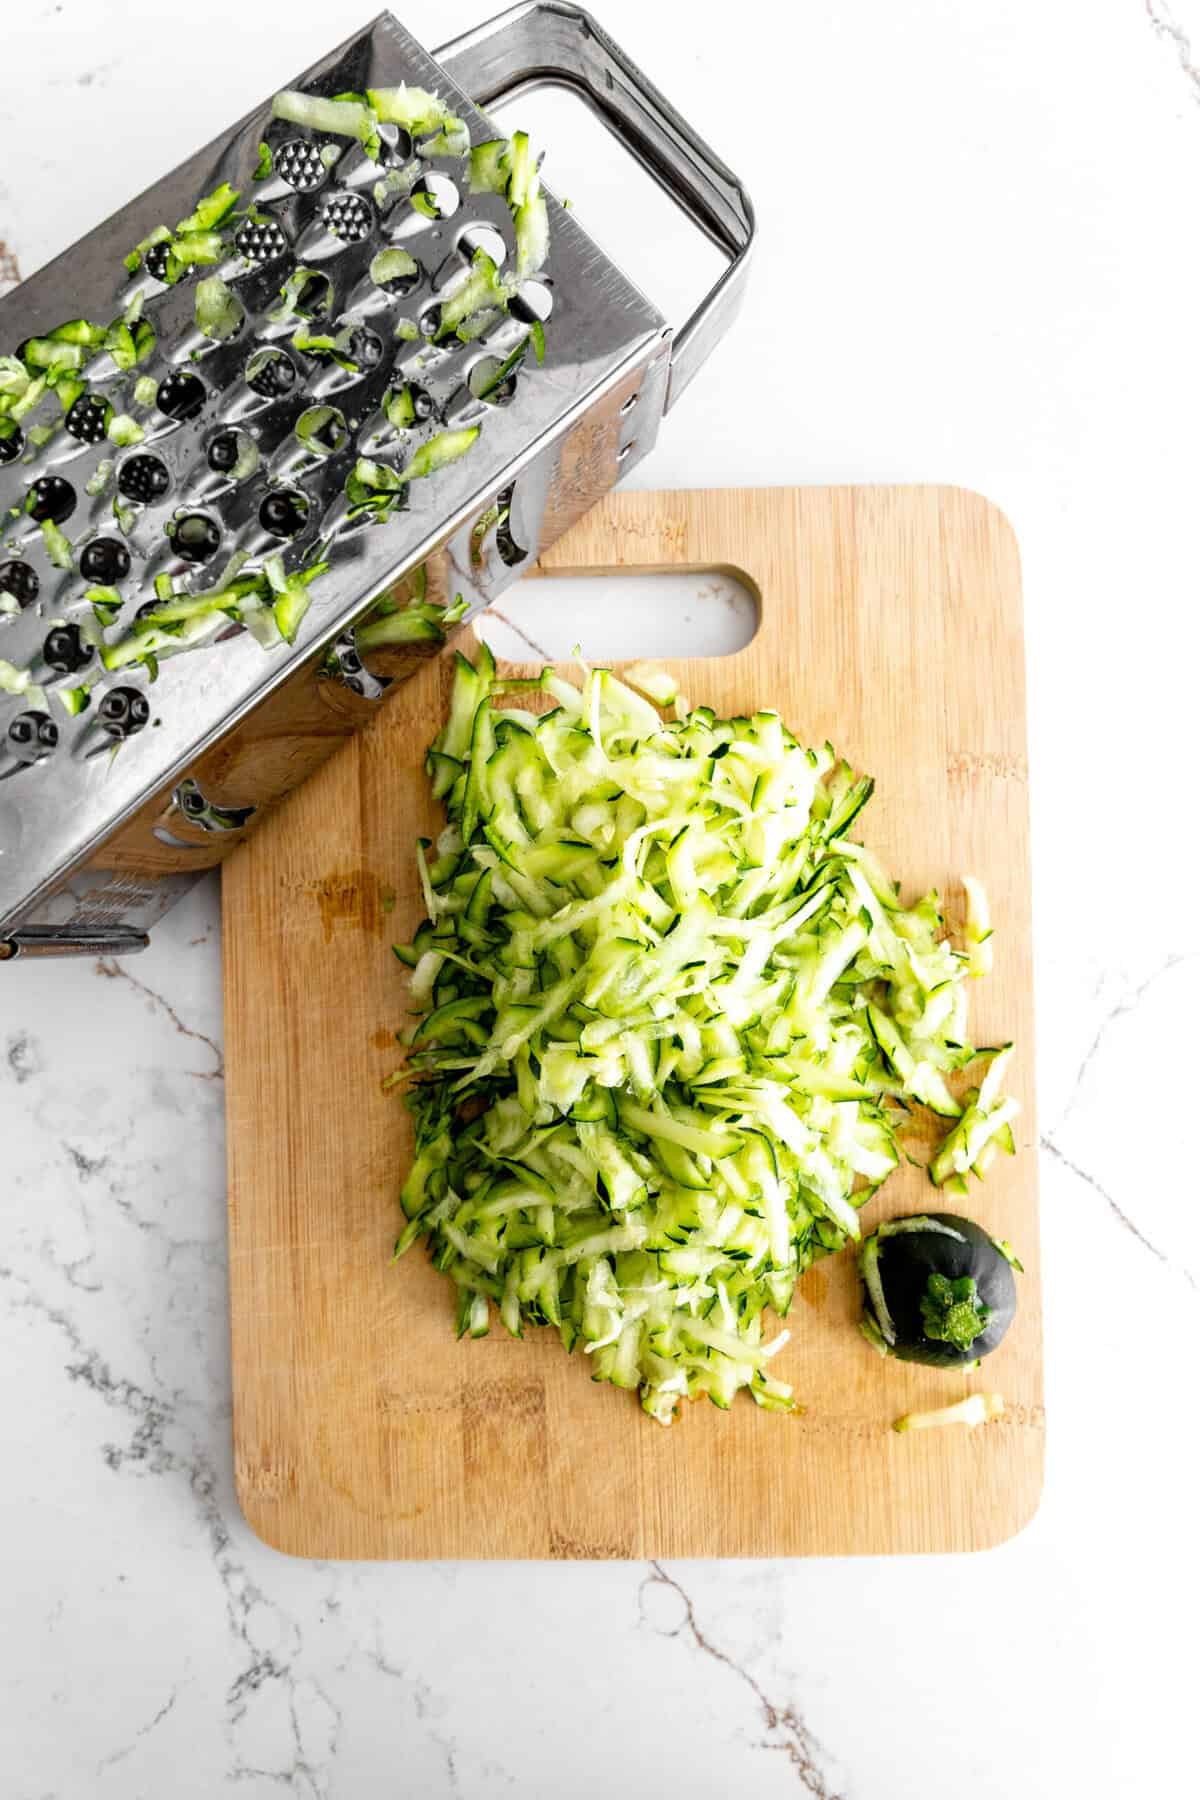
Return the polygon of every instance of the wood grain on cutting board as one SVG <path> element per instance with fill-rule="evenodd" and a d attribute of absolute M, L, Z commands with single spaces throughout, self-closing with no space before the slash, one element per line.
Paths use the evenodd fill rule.
<path fill-rule="evenodd" d="M 729 1414 L 700 1402 L 669 1430 L 650 1422 L 630 1395 L 590 1381 L 586 1356 L 567 1356 L 551 1331 L 455 1342 L 451 1285 L 416 1251 L 392 1267 L 399 1187 L 411 1144 L 405 1107 L 379 1085 L 398 1060 L 392 1032 L 405 1023 L 406 984 L 388 945 L 410 934 L 421 914 L 412 839 L 438 826 L 421 765 L 449 692 L 448 659 L 430 665 L 235 854 L 223 871 L 234 1413 L 237 1487 L 249 1523 L 275 1547 L 309 1557 L 665 1557 L 955 1550 L 987 1547 L 1013 1535 L 1034 1513 L 1041 1484 L 1043 1430 L 1022 608 L 1017 547 L 1007 520 L 975 493 L 935 488 L 731 490 L 611 495 L 544 559 L 546 572 L 719 567 L 738 572 L 761 597 L 759 633 L 738 655 L 675 663 L 688 696 L 728 714 L 774 705 L 804 741 L 829 740 L 878 782 L 860 832 L 912 894 L 936 884 L 956 911 L 960 873 L 983 877 L 996 915 L 996 975 L 971 987 L 974 1042 L 1018 1041 L 1011 1085 L 1022 1101 L 1016 1158 L 1000 1158 L 962 1207 L 1016 1246 L 1025 1263 L 1017 1321 L 1003 1345 L 974 1376 L 882 1362 L 860 1339 L 853 1256 L 826 1259 L 801 1279 L 777 1373 L 793 1382 L 807 1409 L 800 1417 L 766 1415 L 743 1395 Z M 1008 1413 L 993 1426 L 896 1436 L 892 1419 L 981 1388 L 1003 1392 Z M 935 1197 L 923 1173 L 905 1165 L 868 1209 L 866 1220 L 930 1207 Z"/>

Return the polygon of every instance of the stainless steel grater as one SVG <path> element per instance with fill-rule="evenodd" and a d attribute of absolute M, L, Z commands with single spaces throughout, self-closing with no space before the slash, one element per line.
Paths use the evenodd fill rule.
<path fill-rule="evenodd" d="M 0 660 L 33 690 L 0 692 L 0 956 L 126 952 L 144 947 L 149 927 L 443 641 L 435 608 L 462 596 L 450 619 L 476 614 L 651 449 L 667 410 L 735 314 L 753 237 L 753 216 L 743 187 L 585 12 L 554 0 L 518 6 L 429 56 L 386 12 L 288 85 L 322 97 L 407 84 L 431 91 L 467 124 L 473 145 L 498 136 L 479 108 L 539 83 L 575 88 L 730 260 L 721 279 L 679 333 L 549 196 L 549 260 L 477 339 L 444 343 L 431 336 L 438 305 L 461 288 L 477 249 L 512 268 L 513 218 L 503 193 L 473 193 L 461 156 L 428 154 L 394 128 L 373 150 L 271 118 L 269 101 L 0 301 L 0 349 L 10 351 L 68 318 L 116 320 L 139 289 L 157 343 L 142 363 L 123 371 L 104 350 L 79 372 L 86 386 L 67 430 L 53 393 L 1 447 Z M 292 574 L 319 550 L 327 565 L 292 641 L 267 646 L 236 622 L 184 653 L 97 674 L 95 607 L 83 598 L 91 584 L 117 587 L 122 606 L 104 616 L 108 645 L 130 631 L 165 577 L 180 600 L 206 587 L 225 558 Z M 164 286 L 151 249 L 131 277 L 122 255 L 226 181 L 256 203 L 218 270 L 245 314 L 233 337 L 214 341 L 195 327 L 195 278 Z M 469 454 L 406 486 L 403 507 L 380 524 L 348 503 L 345 484 L 360 455 L 400 467 L 434 435 L 479 428 Z M 321 350 L 307 355 L 270 315 L 295 269 L 317 270 L 323 320 L 354 339 L 350 368 Z M 374 645 L 361 624 L 424 590 L 418 639 Z M 489 386 L 540 323 L 545 335 L 544 364 Z M 399 245 L 413 257 L 416 275 L 380 286 L 378 254 Z M 384 403 L 401 383 L 420 400 L 410 426 L 397 430 Z M 133 419 L 140 441 L 116 446 L 103 435 L 112 416 Z M 321 433 L 296 431 L 320 407 Z M 72 564 L 54 538 L 59 514 Z"/>

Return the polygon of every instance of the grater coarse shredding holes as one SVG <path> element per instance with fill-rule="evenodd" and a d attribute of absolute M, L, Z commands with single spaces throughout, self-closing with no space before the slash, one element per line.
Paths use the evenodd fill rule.
<path fill-rule="evenodd" d="M 430 56 L 386 13 L 1 301 L 0 391 L 0 957 L 134 951 L 172 902 L 373 713 L 382 698 L 551 544 L 653 446 L 662 416 L 734 316 L 754 232 L 743 187 L 583 10 L 544 0 L 517 7 Z M 677 332 L 544 190 L 523 134 L 502 140 L 479 107 L 546 81 L 573 87 L 729 258 L 729 267 L 682 331 Z"/>

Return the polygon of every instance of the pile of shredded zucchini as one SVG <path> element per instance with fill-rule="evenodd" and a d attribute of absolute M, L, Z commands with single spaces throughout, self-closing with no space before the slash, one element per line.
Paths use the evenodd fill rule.
<path fill-rule="evenodd" d="M 408 1221 L 397 1256 L 421 1236 L 458 1291 L 458 1333 L 486 1334 L 493 1303 L 509 1332 L 548 1323 L 590 1359 L 593 1378 L 640 1390 L 645 1411 L 669 1424 L 682 1400 L 704 1394 L 724 1408 L 743 1387 L 768 1409 L 790 1409 L 793 1390 L 770 1371 L 786 1332 L 767 1340 L 765 1308 L 785 1316 L 800 1272 L 860 1234 L 858 1211 L 898 1162 L 897 1136 L 915 1102 L 956 1121 L 933 1176 L 958 1189 L 1010 1136 L 1012 1110 L 987 1080 L 964 1112 L 946 1080 L 975 1058 L 965 1036 L 970 957 L 946 942 L 936 893 L 907 909 L 875 857 L 845 836 L 873 789 L 829 748 L 803 749 L 773 711 L 725 721 L 679 700 L 663 671 L 631 670 L 631 679 L 676 716 L 667 724 L 643 693 L 598 669 L 576 687 L 549 669 L 536 681 L 499 681 L 486 648 L 474 666 L 458 657 L 449 716 L 427 759 L 448 822 L 437 843 L 417 849 L 428 917 L 398 956 L 412 968 L 411 1093 L 417 1150 L 401 1196 Z"/>

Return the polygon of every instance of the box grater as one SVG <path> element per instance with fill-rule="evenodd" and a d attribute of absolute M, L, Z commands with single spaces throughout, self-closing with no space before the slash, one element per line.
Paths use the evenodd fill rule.
<path fill-rule="evenodd" d="M 429 55 L 385 12 L 288 86 L 323 98 L 408 85 L 437 96 L 480 146 L 498 138 L 480 107 L 547 81 L 575 89 L 729 259 L 728 269 L 679 333 L 550 196 L 548 256 L 499 314 L 479 313 L 480 335 L 441 336 L 438 309 L 464 288 L 483 251 L 501 271 L 515 269 L 514 211 L 504 191 L 478 191 L 461 146 L 385 124 L 373 145 L 272 116 L 270 99 L 0 302 L 0 349 L 10 352 L 69 318 L 148 322 L 155 342 L 138 363 L 89 346 L 74 417 L 51 392 L 1 444 L 0 651 L 9 691 L 0 692 L 0 956 L 128 953 L 199 874 L 221 861 L 273 804 L 322 762 L 444 638 L 444 627 L 479 611 L 651 449 L 662 417 L 734 316 L 754 232 L 743 187 L 583 10 L 548 0 L 517 7 Z M 326 565 L 289 643 L 234 612 L 199 644 L 108 669 L 102 662 L 151 612 L 212 590 L 215 569 L 293 593 L 296 574 L 317 557 Z M 251 203 L 219 260 L 167 284 L 161 243 L 129 274 L 122 257 L 227 182 Z M 364 456 L 376 470 L 418 469 L 422 446 L 475 432 L 468 453 L 405 485 L 384 519 L 348 483 Z M 216 277 L 233 309 L 213 336 L 197 328 L 197 282 Z M 413 259 L 412 274 L 384 282 L 380 252 L 400 247 Z M 392 398 L 403 390 L 414 407 L 397 423 Z M 541 366 L 528 349 L 545 334 Z"/>

